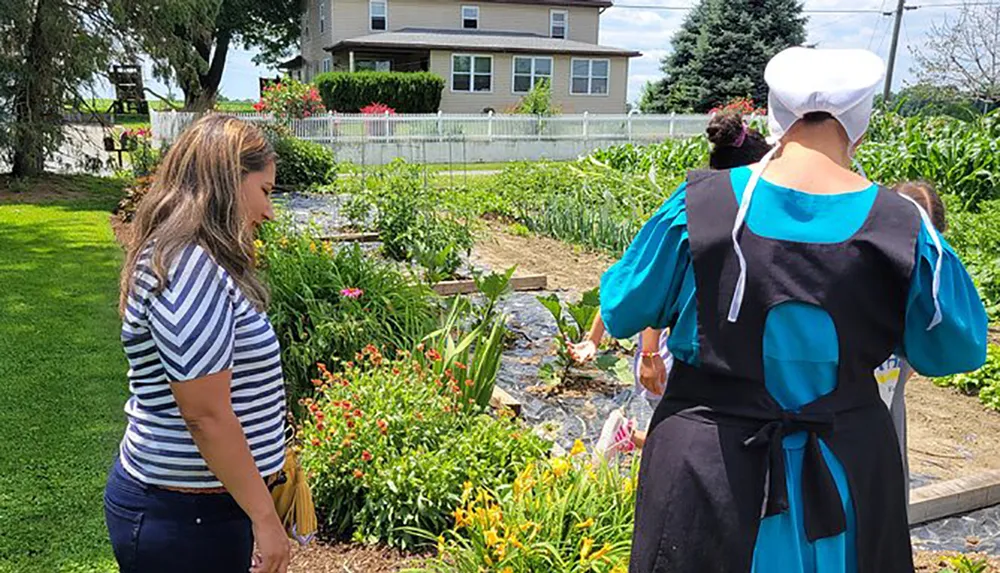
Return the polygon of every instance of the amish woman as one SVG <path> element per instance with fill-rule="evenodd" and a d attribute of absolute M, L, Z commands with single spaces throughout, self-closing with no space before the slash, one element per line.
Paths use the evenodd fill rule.
<path fill-rule="evenodd" d="M 258 129 L 228 116 L 214 115 L 201 119 L 184 132 L 163 160 L 151 190 L 139 207 L 134 223 L 135 229 L 121 281 L 122 340 L 129 363 L 130 396 L 125 408 L 129 423 L 104 493 L 105 515 L 115 556 L 122 572 L 284 573 L 289 559 L 289 542 L 270 495 L 285 460 L 285 400 L 278 342 L 264 311 L 269 295 L 254 273 L 254 228 L 273 216 L 269 195 L 275 180 L 275 152 Z"/>
<path fill-rule="evenodd" d="M 875 90 L 883 74 L 883 61 L 867 51 L 788 49 L 768 64 L 769 128 L 778 146 L 753 168 L 695 172 L 644 227 L 626 253 L 603 277 L 601 308 L 606 328 L 619 339 L 648 327 L 671 328 L 669 345 L 675 359 L 664 397 L 652 418 L 640 469 L 631 569 L 634 573 L 757 572 L 860 573 L 913 572 L 900 456 L 891 422 L 872 373 L 896 348 L 919 372 L 936 375 L 975 369 L 985 361 L 987 315 L 974 287 L 958 258 L 922 220 L 919 207 L 851 172 L 852 155 L 867 128 Z"/>

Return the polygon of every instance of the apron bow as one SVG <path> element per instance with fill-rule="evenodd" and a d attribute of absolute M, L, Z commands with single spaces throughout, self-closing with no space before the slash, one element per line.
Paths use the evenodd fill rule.
<path fill-rule="evenodd" d="M 803 431 L 807 433 L 807 442 L 803 460 L 802 483 L 803 509 L 807 538 L 811 543 L 818 539 L 835 536 L 846 531 L 846 517 L 838 489 L 824 457 L 819 441 L 819 435 L 834 430 L 834 416 L 829 414 L 807 414 L 784 412 L 779 417 L 764 424 L 755 434 L 744 441 L 744 447 L 767 447 L 768 459 L 764 495 L 761 511 L 762 518 L 780 514 L 789 509 L 783 441 L 784 436 Z"/>

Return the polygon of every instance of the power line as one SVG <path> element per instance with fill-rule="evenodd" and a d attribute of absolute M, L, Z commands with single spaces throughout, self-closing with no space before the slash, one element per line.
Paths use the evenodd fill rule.
<path fill-rule="evenodd" d="M 870 50 L 876 34 L 878 30 L 881 26 L 883 21 L 879 18 L 876 24 L 873 28 L 872 34 L 869 41 L 868 48 L 866 48 Z M 884 8 L 886 0 L 882 0 L 882 2 L 880 5 L 880 11 Z"/>

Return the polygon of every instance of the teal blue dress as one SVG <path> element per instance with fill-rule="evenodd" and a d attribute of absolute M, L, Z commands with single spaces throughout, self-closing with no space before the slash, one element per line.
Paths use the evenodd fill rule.
<path fill-rule="evenodd" d="M 601 280 L 601 314 L 610 335 L 625 339 L 648 327 L 671 328 L 668 345 L 676 359 L 697 367 L 699 353 L 695 280 L 688 241 L 685 184 L 680 187 L 642 229 L 621 260 L 607 271 Z M 917 242 L 914 271 L 907 301 L 906 324 L 899 356 L 904 356 L 917 372 L 933 377 L 977 369 L 984 363 L 987 343 L 987 315 L 971 279 L 951 247 L 944 240 L 938 301 L 943 321 L 927 330 L 935 313 L 932 282 L 938 254 L 928 229 L 923 228 Z M 812 543 L 806 539 L 802 512 L 801 478 L 805 433 L 786 436 L 784 443 L 790 511 L 762 520 L 754 550 L 753 573 L 853 573 L 857 568 L 854 513 L 845 469 L 824 443 L 823 454 L 837 484 L 847 519 L 847 531 Z M 789 301 L 770 311 L 765 325 L 763 354 L 765 385 L 777 402 L 786 410 L 796 410 L 835 389 L 839 344 L 831 317 L 821 308 Z M 771 184 L 762 178 L 754 192 L 746 222 L 751 232 L 770 239 L 820 243 L 845 241 L 859 229 L 876 199 L 877 187 L 836 195 L 814 195 Z M 751 172 L 746 166 L 730 172 L 736 199 L 739 203 Z"/>

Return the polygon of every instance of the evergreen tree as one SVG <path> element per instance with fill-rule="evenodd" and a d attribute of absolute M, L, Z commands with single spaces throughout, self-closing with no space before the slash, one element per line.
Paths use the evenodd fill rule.
<path fill-rule="evenodd" d="M 688 16 L 681 28 L 673 37 L 673 52 L 664 58 L 661 69 L 666 76 L 649 87 L 642 100 L 643 111 L 652 112 L 684 111 L 705 112 L 736 97 L 750 97 L 761 106 L 766 100 L 767 90 L 763 75 L 767 61 L 782 49 L 804 43 L 806 18 L 802 14 L 802 4 L 797 0 L 702 0 Z"/>

